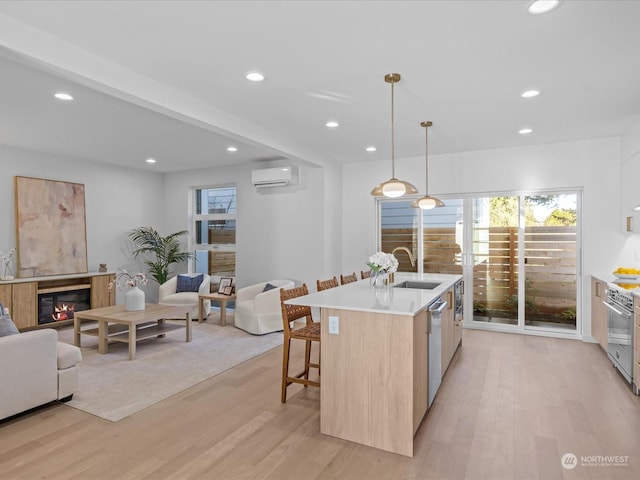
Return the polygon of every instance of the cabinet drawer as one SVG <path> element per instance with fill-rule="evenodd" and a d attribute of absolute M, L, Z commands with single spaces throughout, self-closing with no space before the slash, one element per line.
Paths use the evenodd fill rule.
<path fill-rule="evenodd" d="M 633 375 L 633 380 L 635 385 L 639 388 L 640 388 L 640 362 L 636 361 L 634 362 Z"/>
<path fill-rule="evenodd" d="M 634 310 L 636 314 L 640 314 L 640 298 L 634 295 Z"/>

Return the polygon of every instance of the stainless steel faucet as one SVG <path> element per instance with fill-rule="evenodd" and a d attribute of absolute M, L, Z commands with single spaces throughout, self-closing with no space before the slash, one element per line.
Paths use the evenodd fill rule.
<path fill-rule="evenodd" d="M 408 248 L 403 246 L 399 246 L 399 247 L 394 248 L 390 254 L 394 254 L 398 251 L 402 251 L 406 252 L 409 257 L 412 267 L 415 267 L 416 263 L 416 261 L 412 253 Z"/>

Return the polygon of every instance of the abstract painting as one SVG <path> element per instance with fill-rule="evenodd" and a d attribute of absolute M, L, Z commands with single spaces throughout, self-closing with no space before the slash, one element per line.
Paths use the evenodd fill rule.
<path fill-rule="evenodd" d="M 87 273 L 87 251 L 85 205 L 85 190 L 83 184 L 35 178 L 15 176 L 16 215 L 19 277 L 30 277 L 82 273 Z"/>

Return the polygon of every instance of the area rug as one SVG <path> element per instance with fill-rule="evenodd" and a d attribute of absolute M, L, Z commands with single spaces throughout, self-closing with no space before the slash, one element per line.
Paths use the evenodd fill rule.
<path fill-rule="evenodd" d="M 182 328 L 170 332 L 163 338 L 148 339 L 137 343 L 136 360 L 128 361 L 128 345 L 123 343 L 113 343 L 109 345 L 109 352 L 103 355 L 97 352 L 97 338 L 85 335 L 81 337 L 83 360 L 79 367 L 79 390 L 66 405 L 82 410 L 105 419 L 115 422 L 201 382 L 273 348 L 282 345 L 283 339 L 281 332 L 256 337 L 232 326 L 221 327 L 217 324 L 192 322 L 192 342 L 185 342 L 185 332 Z M 73 344 L 73 328 L 66 328 L 59 331 L 59 340 Z"/>

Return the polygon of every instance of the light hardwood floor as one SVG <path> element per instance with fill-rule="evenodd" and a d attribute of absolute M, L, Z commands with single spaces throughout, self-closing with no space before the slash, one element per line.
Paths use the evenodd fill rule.
<path fill-rule="evenodd" d="M 271 351 L 114 424 L 61 404 L 53 404 L 0 424 L 0 479 L 291 479 L 595 479 L 640 479 L 640 404 L 597 345 L 568 340 L 465 330 L 462 349 L 456 354 L 428 416 L 418 430 L 413 458 L 392 454 L 319 434 L 319 389 L 291 385 L 287 404 L 280 404 L 281 348 Z M 622 466 L 599 466 L 596 460 L 580 465 L 583 456 L 629 456 Z M 560 460 L 566 452 L 577 455 L 578 466 L 571 470 L 563 469 Z"/>

